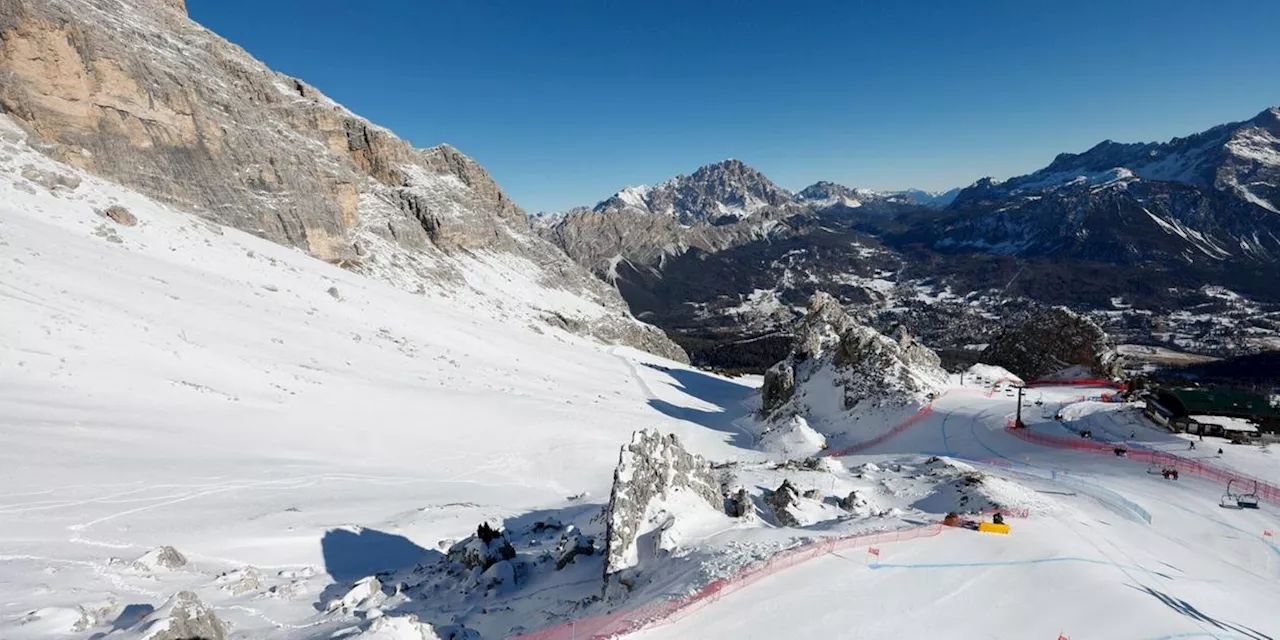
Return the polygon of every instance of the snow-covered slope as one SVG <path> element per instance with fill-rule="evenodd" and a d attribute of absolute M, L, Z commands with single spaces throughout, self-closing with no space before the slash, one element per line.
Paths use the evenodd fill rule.
<path fill-rule="evenodd" d="M 130 624 L 180 590 L 193 590 L 233 627 L 233 638 L 317 637 L 360 622 L 346 613 L 316 613 L 339 595 L 325 590 L 378 571 L 426 561 L 439 554 L 438 543 L 473 533 L 479 522 L 572 505 L 589 511 L 605 500 L 618 448 L 639 427 L 675 433 L 697 451 L 721 459 L 736 456 L 732 435 L 687 420 L 708 405 L 681 390 L 682 366 L 625 348 L 609 349 L 525 315 L 524 304 L 590 312 L 590 302 L 566 293 L 562 299 L 517 277 L 520 268 L 483 255 L 457 260 L 475 287 L 507 287 L 508 301 L 463 286 L 415 294 L 315 259 L 302 252 L 193 217 L 34 153 L 16 128 L 0 125 L 0 392 L 0 638 L 84 638 Z M 190 563 L 173 569 L 133 560 L 162 545 L 174 546 Z M 695 379 L 716 380 L 723 397 L 748 396 L 750 386 L 698 374 Z M 667 373 L 639 364 L 661 362 Z"/>
<path fill-rule="evenodd" d="M 604 340 L 680 359 L 680 350 L 660 332 L 631 320 L 619 294 L 530 230 L 524 211 L 509 198 L 483 166 L 447 144 L 419 150 L 386 129 L 357 116 L 303 81 L 275 72 L 237 46 L 190 20 L 181 0 L 44 0 L 7 3 L 0 13 L 0 111 L 30 134 L 33 147 L 46 155 L 213 222 L 301 249 L 313 256 L 388 281 L 407 290 L 447 294 L 464 287 L 517 314 Z"/>

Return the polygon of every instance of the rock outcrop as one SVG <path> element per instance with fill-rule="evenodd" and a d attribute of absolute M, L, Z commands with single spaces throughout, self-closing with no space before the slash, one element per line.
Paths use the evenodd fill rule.
<path fill-rule="evenodd" d="M 845 312 L 834 297 L 819 291 L 810 300 L 807 314 L 797 327 L 791 354 L 768 370 L 763 384 L 769 395 L 762 394 L 762 415 L 779 420 L 797 415 L 807 416 L 816 411 L 819 418 L 829 418 L 831 413 L 846 412 L 865 405 L 896 407 L 923 402 L 946 384 L 947 376 L 937 355 L 919 342 L 901 325 L 891 338 L 857 322 Z M 827 400 L 833 386 L 839 390 L 840 406 L 831 406 Z"/>
<path fill-rule="evenodd" d="M 794 366 L 792 362 L 784 360 L 777 363 L 768 369 L 764 375 L 761 390 L 761 412 L 767 415 L 791 399 L 795 392 L 795 377 Z"/>
<path fill-rule="evenodd" d="M 141 624 L 139 629 L 140 637 L 146 640 L 225 640 L 227 636 L 226 626 L 204 602 L 195 594 L 189 591 L 180 591 L 158 609 L 147 616 Z"/>
<path fill-rule="evenodd" d="M 575 304 L 571 323 L 578 332 L 683 360 L 683 352 L 657 331 L 630 318 L 619 295 L 531 231 L 525 215 L 478 163 L 447 145 L 420 150 L 349 111 L 300 80 L 274 72 L 236 46 L 189 20 L 182 0 L 8 0 L 0 5 L 0 111 L 26 128 L 35 147 L 50 156 L 210 220 L 300 248 L 318 258 L 388 280 L 415 292 L 425 288 L 466 289 L 469 270 L 500 268 L 507 279 L 573 294 L 600 308 L 588 313 Z M 549 319 L 567 311 L 541 307 L 537 296 L 507 306 L 530 306 L 523 315 L 530 319 Z M 495 290 L 480 294 L 506 297 Z"/>
<path fill-rule="evenodd" d="M 1002 367 L 1028 380 L 1051 376 L 1072 368 L 1083 374 L 1108 378 L 1118 377 L 1122 372 L 1119 354 L 1112 339 L 1093 321 L 1064 307 L 1051 307 L 1034 314 L 1020 326 L 994 340 L 981 354 L 982 362 Z"/>
<path fill-rule="evenodd" d="M 726 500 L 727 509 L 727 513 L 730 517 L 741 518 L 752 518 L 755 514 L 755 508 L 754 503 L 750 495 L 745 488 L 740 488 Z"/>
<path fill-rule="evenodd" d="M 769 505 L 774 515 L 775 521 L 782 526 L 795 527 L 800 526 L 800 521 L 791 510 L 799 503 L 801 495 L 798 489 L 789 480 L 785 480 L 778 488 L 764 495 L 764 502 Z"/>
<path fill-rule="evenodd" d="M 723 508 L 718 486 L 706 459 L 688 452 L 674 435 L 664 435 L 654 430 L 643 430 L 633 434 L 632 441 L 622 448 L 610 496 L 606 536 L 604 577 L 606 593 L 617 574 L 638 564 L 637 540 L 647 531 L 647 519 L 651 506 L 670 498 L 676 493 L 686 493 L 704 502 L 717 512 Z"/>

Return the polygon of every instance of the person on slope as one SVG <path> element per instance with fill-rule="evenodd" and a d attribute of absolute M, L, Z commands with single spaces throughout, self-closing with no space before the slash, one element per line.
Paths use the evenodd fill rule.
<path fill-rule="evenodd" d="M 1194 450 L 1195 448 L 1195 442 L 1193 441 L 1188 444 L 1190 444 L 1189 448 L 1190 450 Z"/>
<path fill-rule="evenodd" d="M 994 524 L 999 525 L 1004 525 L 1004 520 L 1003 516 L 998 510 L 993 516 L 992 520 Z"/>

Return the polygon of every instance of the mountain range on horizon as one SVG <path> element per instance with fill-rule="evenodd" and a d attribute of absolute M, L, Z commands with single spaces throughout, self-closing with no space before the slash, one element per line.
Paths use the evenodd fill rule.
<path fill-rule="evenodd" d="M 1280 261 L 1280 108 L 1272 107 L 1254 117 L 1162 143 L 1100 143 L 1081 153 L 1061 153 L 1047 167 L 1002 181 L 988 178 L 943 194 L 873 191 L 822 181 L 793 194 L 738 159 L 724 160 L 652 186 L 624 188 L 594 206 L 532 219 L 535 228 L 581 264 L 617 286 L 638 316 L 657 324 L 709 364 L 745 340 L 757 346 L 796 320 L 808 295 L 824 289 L 886 326 L 906 320 L 936 347 L 962 352 L 966 345 L 983 343 L 1004 325 L 982 315 L 1017 317 L 1035 305 L 1062 304 L 1097 316 L 1111 330 L 1135 341 L 1161 341 L 1174 348 L 1229 354 L 1275 348 L 1280 287 L 1269 275 Z M 915 310 L 917 286 L 944 294 Z M 1208 322 L 1203 314 L 1187 314 L 1187 307 L 1212 309 L 1232 319 Z M 1206 293 L 1206 287 L 1221 287 L 1231 294 Z M 744 364 L 735 357 L 724 365 Z"/>

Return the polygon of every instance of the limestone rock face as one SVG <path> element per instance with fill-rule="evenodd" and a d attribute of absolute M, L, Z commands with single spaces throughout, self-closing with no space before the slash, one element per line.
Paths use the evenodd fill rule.
<path fill-rule="evenodd" d="M 1088 375 L 1110 378 L 1121 376 L 1122 369 L 1118 352 L 1112 339 L 1093 321 L 1064 307 L 1051 307 L 1036 313 L 1019 327 L 997 338 L 982 352 L 981 362 L 1003 367 L 1028 380 L 1050 376 L 1072 368 Z"/>
<path fill-rule="evenodd" d="M 478 163 L 448 145 L 421 150 L 350 112 L 300 80 L 274 72 L 242 50 L 188 19 L 184 0 L 6 0 L 0 3 L 0 111 L 28 130 L 32 145 L 50 156 L 210 220 L 305 250 L 313 256 L 417 290 L 427 286 L 468 287 L 465 275 L 474 262 L 499 265 L 536 287 L 564 290 L 600 306 L 599 312 L 576 320 L 581 333 L 683 359 L 683 352 L 658 331 L 630 318 L 619 295 L 531 231 L 525 215 Z"/>
<path fill-rule="evenodd" d="M 686 492 L 706 502 L 708 506 L 717 511 L 722 509 L 722 500 L 708 462 L 700 456 L 689 453 L 674 435 L 663 435 L 653 429 L 635 432 L 631 442 L 623 447 L 615 473 L 608 509 L 604 570 L 607 589 L 611 576 L 636 564 L 636 543 L 643 531 L 646 515 L 651 504 L 669 497 L 676 492 Z"/>

